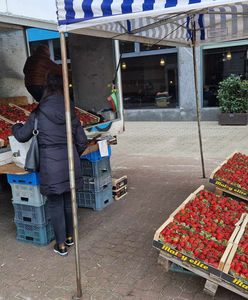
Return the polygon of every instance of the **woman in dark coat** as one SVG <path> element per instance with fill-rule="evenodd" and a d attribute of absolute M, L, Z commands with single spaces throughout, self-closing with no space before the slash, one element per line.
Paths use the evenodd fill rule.
<path fill-rule="evenodd" d="M 34 119 L 38 118 L 38 140 L 40 152 L 40 192 L 48 198 L 48 207 L 51 215 L 51 219 L 55 233 L 56 243 L 53 250 L 60 255 L 67 255 L 67 250 L 66 245 L 69 246 L 73 245 L 73 229 L 69 173 L 67 145 L 66 128 L 62 78 L 58 75 L 48 74 L 47 85 L 44 95 L 35 111 L 31 113 L 25 125 L 18 123 L 13 126 L 13 134 L 19 142 L 26 142 L 32 138 L 32 133 L 34 126 Z M 80 158 L 79 155 L 86 149 L 87 138 L 81 125 L 75 114 L 73 104 L 71 105 L 72 123 L 72 128 L 74 144 L 74 159 L 76 186 L 80 188 L 81 182 Z"/>

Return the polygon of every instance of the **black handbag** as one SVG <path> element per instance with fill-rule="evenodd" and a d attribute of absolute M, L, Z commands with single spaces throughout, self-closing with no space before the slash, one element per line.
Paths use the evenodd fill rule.
<path fill-rule="evenodd" d="M 39 154 L 39 150 L 38 139 L 37 137 L 39 133 L 38 128 L 37 130 L 38 124 L 38 120 L 39 119 L 35 118 L 33 133 L 32 141 L 31 142 L 30 147 L 27 153 L 25 163 L 25 170 L 31 172 L 38 172 L 39 170 L 40 163 Z"/>

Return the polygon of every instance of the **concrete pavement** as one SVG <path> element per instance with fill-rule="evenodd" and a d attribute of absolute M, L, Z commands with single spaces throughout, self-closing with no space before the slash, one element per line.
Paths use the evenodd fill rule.
<path fill-rule="evenodd" d="M 176 207 L 193 191 L 203 183 L 210 189 L 213 188 L 206 179 L 202 179 L 196 123 L 191 122 L 137 123 L 126 123 L 126 132 L 118 137 L 118 145 L 113 147 L 112 164 L 113 177 L 128 176 L 128 194 L 125 198 L 113 203 L 101 212 L 97 212 L 87 209 L 79 209 L 80 248 L 83 295 L 82 299 L 101 300 L 115 299 L 182 300 L 204 300 L 213 299 L 203 293 L 204 280 L 200 277 L 170 272 L 166 273 L 157 263 L 158 252 L 152 246 L 153 235 L 156 230 Z M 11 195 L 7 193 L 0 193 L 0 230 L 2 238 L 0 242 L 0 299 L 9 300 L 19 299 L 24 300 L 69 300 L 76 290 L 73 248 L 71 249 L 68 257 L 64 258 L 55 255 L 52 250 L 53 243 L 46 247 L 38 247 L 15 241 L 15 226 L 13 222 L 13 210 L 10 199 Z M 228 155 L 236 149 L 245 152 L 248 146 L 247 127 L 220 127 L 214 122 L 203 122 L 202 127 L 203 143 L 207 176 Z M 219 287 L 215 300 L 239 300 L 243 298 L 227 290 Z"/>

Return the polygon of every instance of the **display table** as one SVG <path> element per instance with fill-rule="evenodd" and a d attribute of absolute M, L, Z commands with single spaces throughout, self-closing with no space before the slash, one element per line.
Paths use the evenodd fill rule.
<path fill-rule="evenodd" d="M 19 167 L 14 163 L 10 163 L 2 166 L 0 166 L 0 174 L 11 174 L 20 175 L 28 173 L 28 172 L 24 170 L 25 169 Z"/>
<path fill-rule="evenodd" d="M 0 166 L 0 174 L 13 174 L 18 175 L 27 174 L 28 172 L 24 170 L 25 169 L 19 167 L 14 163 L 10 163 L 5 165 Z M 96 151 L 99 150 L 98 145 L 99 144 L 95 144 L 91 145 L 88 145 L 84 152 L 83 151 L 82 155 L 85 155 Z"/>

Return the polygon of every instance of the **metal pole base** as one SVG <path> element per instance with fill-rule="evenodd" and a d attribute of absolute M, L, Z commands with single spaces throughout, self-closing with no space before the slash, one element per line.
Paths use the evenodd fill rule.
<path fill-rule="evenodd" d="M 75 295 L 73 297 L 72 295 L 72 300 L 79 300 L 83 298 L 81 297 L 79 297 Z"/>

